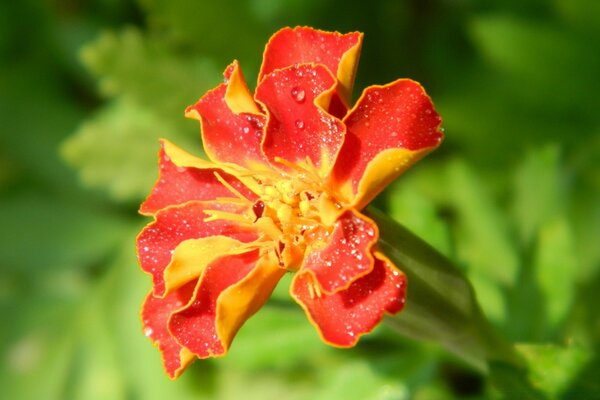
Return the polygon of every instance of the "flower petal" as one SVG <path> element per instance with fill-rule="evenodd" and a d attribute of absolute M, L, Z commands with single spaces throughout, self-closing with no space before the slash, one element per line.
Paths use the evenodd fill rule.
<path fill-rule="evenodd" d="M 170 262 L 163 271 L 164 293 L 158 293 L 157 295 L 162 296 L 167 295 L 190 281 L 197 279 L 208 265 L 217 258 L 229 254 L 237 250 L 244 248 L 244 243 L 226 236 L 211 236 L 198 239 L 191 239 L 181 242 L 175 249 L 172 255 Z"/>
<path fill-rule="evenodd" d="M 193 353 L 180 345 L 172 336 L 167 328 L 167 323 L 171 314 L 189 302 L 193 293 L 195 282 L 185 286 L 165 298 L 156 298 L 150 292 L 147 296 L 142 308 L 141 316 L 143 324 L 144 334 L 151 339 L 154 345 L 160 350 L 163 360 L 164 367 L 170 378 L 173 379 L 177 378 L 195 357 Z"/>
<path fill-rule="evenodd" d="M 336 85 L 335 79 L 327 69 L 319 65 L 302 64 L 275 71 L 264 77 L 256 91 L 256 99 L 264 104 L 268 111 L 268 118 L 263 145 L 263 150 L 270 162 L 276 163 L 276 156 L 291 162 L 305 162 L 308 156 L 312 163 L 328 171 L 342 144 L 344 133 L 344 129 L 340 120 L 323 111 L 324 106 Z"/>
<path fill-rule="evenodd" d="M 169 321 L 169 329 L 179 342 L 200 358 L 225 355 L 238 328 L 265 303 L 284 271 L 276 267 L 272 259 L 262 260 L 259 249 L 244 253 L 222 257 L 210 264 L 204 272 L 195 291 L 192 302 L 185 308 L 172 315 Z"/>
<path fill-rule="evenodd" d="M 309 319 L 317 329 L 323 340 L 335 346 L 348 347 L 355 345 L 360 336 L 371 331 L 381 320 L 384 313 L 395 314 L 403 308 L 405 296 L 405 276 L 395 268 L 391 262 L 379 252 L 374 252 L 375 262 L 373 271 L 353 282 L 348 289 L 331 294 L 319 293 L 313 275 L 309 273 L 298 273 L 292 283 L 291 294 L 306 312 Z"/>
<path fill-rule="evenodd" d="M 236 61 L 226 69 L 225 74 L 226 83 L 221 84 L 207 93 L 195 104 L 186 108 L 186 116 L 200 121 L 205 152 L 212 161 L 219 162 L 229 162 L 243 166 L 251 165 L 257 163 L 264 164 L 264 157 L 260 149 L 260 144 L 262 140 L 265 116 L 259 113 L 259 107 L 254 103 L 239 69 Z"/>
<path fill-rule="evenodd" d="M 344 119 L 347 130 L 345 141 L 336 161 L 333 171 L 334 186 L 338 187 L 342 196 L 353 205 L 360 209 L 370 201 L 388 184 L 411 165 L 440 144 L 443 135 L 440 129 L 441 119 L 434 109 L 431 100 L 419 84 L 411 80 L 401 79 L 384 86 L 373 86 L 366 89 L 355 106 Z"/>
<path fill-rule="evenodd" d="M 300 271 L 311 271 L 323 291 L 330 294 L 346 288 L 359 277 L 368 274 L 373 268 L 374 260 L 370 250 L 377 241 L 378 233 L 376 224 L 366 217 L 352 210 L 348 210 L 339 217 L 325 247 L 319 248 L 310 248 Z"/>
<path fill-rule="evenodd" d="M 233 176 L 217 168 L 198 168 L 191 166 L 178 165 L 177 163 L 182 157 L 181 153 L 191 160 L 195 157 L 165 141 L 161 141 L 161 148 L 159 154 L 159 177 L 153 188 L 151 193 L 140 207 L 140 214 L 151 215 L 168 206 L 181 204 L 193 200 L 212 200 L 222 197 L 231 197 L 235 195 L 217 179 L 217 175 L 237 191 L 250 200 L 255 201 L 257 196 Z"/>
<path fill-rule="evenodd" d="M 222 220 L 204 221 L 211 215 L 206 212 L 212 210 L 219 210 L 234 213 L 241 213 L 245 208 L 239 205 L 214 202 L 189 202 L 180 206 L 167 208 L 160 211 L 155 215 L 155 221 L 145 227 L 138 236 L 136 244 L 139 262 L 143 270 L 152 275 L 155 295 L 160 296 L 165 293 L 164 270 L 171 261 L 172 256 L 177 246 L 184 241 L 191 239 L 197 239 L 219 235 L 226 236 L 244 242 L 249 242 L 256 239 L 257 235 L 254 231 L 242 227 L 234 221 Z"/>
<path fill-rule="evenodd" d="M 322 64 L 330 70 L 336 77 L 340 84 L 338 89 L 343 100 L 348 105 L 350 100 L 363 37 L 362 33 L 356 32 L 341 34 L 337 32 L 326 32 L 307 27 L 298 27 L 294 28 L 284 28 L 273 35 L 267 44 L 263 56 L 263 61 L 258 80 L 259 84 L 265 76 L 276 70 L 298 64 L 307 64 L 311 63 Z"/>
<path fill-rule="evenodd" d="M 279 281 L 287 271 L 279 267 L 278 262 L 273 253 L 267 253 L 261 257 L 256 266 L 252 271 L 241 280 L 223 291 L 219 297 L 217 302 L 216 325 L 217 334 L 227 349 L 241 325 L 251 316 L 262 307 L 268 299 Z"/>

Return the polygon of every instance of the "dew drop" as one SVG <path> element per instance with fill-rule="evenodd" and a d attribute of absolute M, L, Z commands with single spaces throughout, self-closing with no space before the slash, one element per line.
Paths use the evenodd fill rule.
<path fill-rule="evenodd" d="M 244 134 L 248 134 L 250 130 L 250 128 L 246 126 L 242 128 L 242 130 Z"/>
<path fill-rule="evenodd" d="M 304 121 L 300 120 L 296 120 L 295 122 L 295 126 L 299 129 L 302 130 L 304 127 Z"/>
<path fill-rule="evenodd" d="M 153 333 L 153 329 L 150 327 L 146 327 L 144 330 L 144 334 L 146 337 L 150 337 Z"/>
<path fill-rule="evenodd" d="M 291 89 L 291 95 L 294 100 L 299 103 L 303 103 L 305 99 L 306 95 L 304 90 L 298 87 L 295 87 Z"/>

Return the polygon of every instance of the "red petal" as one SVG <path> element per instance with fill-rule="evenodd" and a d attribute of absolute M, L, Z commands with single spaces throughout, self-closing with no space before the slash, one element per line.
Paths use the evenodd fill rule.
<path fill-rule="evenodd" d="M 291 294 L 306 312 L 311 322 L 315 325 L 324 341 L 336 346 L 347 347 L 355 345 L 360 335 L 370 332 L 381 320 L 385 313 L 395 314 L 403 308 L 405 296 L 405 276 L 396 269 L 386 258 L 375 253 L 375 264 L 372 272 L 352 283 L 348 289 L 333 294 L 319 293 L 315 290 L 315 283 L 310 273 L 298 273 L 292 283 Z"/>
<path fill-rule="evenodd" d="M 148 215 L 168 206 L 181 204 L 193 200 L 214 200 L 220 197 L 232 197 L 235 195 L 221 183 L 214 174 L 217 173 L 235 189 L 251 200 L 255 200 L 257 196 L 234 177 L 217 168 L 209 168 L 203 169 L 176 165 L 166 151 L 162 141 L 159 156 L 159 177 L 153 188 L 151 193 L 140 208 L 140 213 Z"/>
<path fill-rule="evenodd" d="M 257 235 L 253 232 L 242 228 L 236 222 L 223 220 L 203 221 L 210 216 L 205 213 L 206 210 L 221 210 L 229 212 L 243 212 L 244 207 L 236 205 L 213 202 L 190 202 L 178 207 L 169 207 L 158 212 L 155 217 L 157 219 L 142 230 L 137 239 L 137 252 L 141 268 L 153 276 L 154 294 L 160 296 L 165 292 L 165 284 L 163 278 L 164 269 L 169 264 L 173 251 L 183 241 L 189 239 L 196 239 L 219 235 L 227 236 L 243 242 L 249 242 L 256 239 Z"/>
<path fill-rule="evenodd" d="M 410 80 L 402 79 L 384 86 L 373 86 L 366 89 L 356 105 L 344 119 L 347 130 L 346 139 L 334 166 L 333 177 L 339 187 L 344 181 L 349 183 L 352 195 L 364 197 L 363 205 L 370 200 L 401 172 L 425 154 L 423 150 L 430 151 L 439 144 L 443 136 L 440 130 L 441 118 L 436 112 L 430 99 L 419 84 Z M 392 157 L 380 160 L 385 170 L 375 175 L 378 181 L 376 187 L 370 188 L 368 193 L 358 193 L 361 182 L 368 166 L 377 156 L 390 149 L 404 149 L 404 157 Z"/>
<path fill-rule="evenodd" d="M 368 273 L 372 270 L 374 261 L 371 252 L 372 246 L 376 243 L 378 236 L 377 228 L 374 222 L 362 215 L 352 211 L 346 211 L 338 220 L 326 246 L 321 249 L 310 251 L 306 257 L 301 271 L 309 270 L 313 272 L 321 288 L 329 294 L 346 288 L 359 277 Z"/>
<path fill-rule="evenodd" d="M 147 296 L 143 306 L 141 315 L 144 329 L 144 334 L 151 339 L 154 344 L 161 352 L 165 369 L 169 376 L 173 379 L 177 377 L 193 359 L 192 354 L 180 345 L 171 335 L 167 328 L 168 319 L 172 313 L 183 306 L 188 303 L 193 293 L 195 281 L 182 287 L 165 298 L 159 298 L 153 297 L 151 293 Z"/>
<path fill-rule="evenodd" d="M 223 291 L 240 281 L 252 271 L 260 257 L 260 250 L 255 250 L 242 254 L 225 256 L 210 264 L 203 273 L 194 295 L 193 301 L 184 309 L 172 315 L 169 321 L 169 329 L 179 342 L 200 358 L 223 355 L 227 351 L 228 343 L 222 343 L 217 331 L 216 319 L 219 297 Z"/>
<path fill-rule="evenodd" d="M 264 104 L 268 110 L 269 116 L 266 129 L 263 149 L 268 158 L 273 163 L 276 156 L 291 162 L 305 161 L 308 156 L 313 164 L 327 168 L 335 158 L 343 140 L 344 130 L 340 121 L 322 110 L 316 103 L 327 102 L 326 98 L 336 84 L 335 79 L 323 66 L 306 64 L 291 67 L 273 72 L 264 78 L 256 91 L 256 99 Z"/>
<path fill-rule="evenodd" d="M 342 96 L 346 101 L 350 100 L 352 88 L 362 42 L 362 34 L 358 32 L 343 34 L 336 32 L 326 32 L 307 27 L 299 27 L 295 28 L 284 28 L 273 35 L 266 46 L 258 82 L 260 83 L 265 76 L 278 69 L 282 69 L 297 64 L 323 64 L 340 82 L 340 91 Z"/>
<path fill-rule="evenodd" d="M 218 162 L 229 162 L 244 166 L 253 161 L 262 163 L 264 158 L 260 149 L 260 144 L 262 140 L 265 117 L 257 113 L 247 112 L 235 113 L 226 102 L 226 96 L 228 88 L 228 79 L 233 76 L 240 77 L 237 63 L 233 63 L 226 69 L 225 74 L 226 83 L 221 84 L 216 88 L 208 92 L 195 104 L 186 109 L 186 116 L 200 120 L 203 140 L 205 151 L 211 160 Z M 236 90 L 241 90 L 240 85 L 236 85 Z M 243 87 L 247 88 L 244 82 Z"/>

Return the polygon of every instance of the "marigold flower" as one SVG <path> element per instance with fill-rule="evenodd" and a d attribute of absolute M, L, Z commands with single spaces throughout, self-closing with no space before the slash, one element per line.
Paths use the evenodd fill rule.
<path fill-rule="evenodd" d="M 362 33 L 339 34 L 302 27 L 281 29 L 267 44 L 255 94 L 251 95 L 238 64 L 235 60 L 224 72 L 225 81 L 186 110 L 186 116 L 200 120 L 204 147 L 210 162 L 193 156 L 165 140 L 161 141 L 159 178 L 139 212 L 155 218 L 137 237 L 137 252 L 142 269 L 153 276 L 153 291 L 147 296 L 141 312 L 145 333 L 162 352 L 166 372 L 175 379 L 193 359 L 224 356 L 240 326 L 264 304 L 285 272 L 295 272 L 290 291 L 326 343 L 342 347 L 354 346 L 360 336 L 372 330 L 386 313 L 395 314 L 404 307 L 405 277 L 377 247 L 379 232 L 375 223 L 360 212 L 388 183 L 441 142 L 440 118 L 420 84 L 404 78 L 386 85 L 366 88 L 353 108 L 348 108 L 362 41 Z"/>

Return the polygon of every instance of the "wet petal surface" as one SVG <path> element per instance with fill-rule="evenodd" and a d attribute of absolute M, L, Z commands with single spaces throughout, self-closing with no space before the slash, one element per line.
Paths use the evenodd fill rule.
<path fill-rule="evenodd" d="M 231 175 L 219 169 L 213 168 L 199 168 L 176 165 L 166 149 L 164 143 L 161 143 L 161 149 L 159 153 L 159 177 L 153 188 L 151 193 L 141 206 L 139 211 L 143 214 L 150 215 L 167 206 L 176 205 L 195 200 L 213 200 L 220 197 L 232 197 L 233 193 L 218 180 L 217 175 L 249 199 L 254 200 L 258 197 L 248 189 L 237 179 Z"/>
<path fill-rule="evenodd" d="M 334 168 L 333 178 L 337 187 L 346 186 L 344 189 L 346 198 L 361 206 L 367 203 L 398 175 L 424 155 L 436 147 L 443 137 L 440 130 L 441 118 L 434 109 L 431 100 L 418 83 L 406 79 L 402 79 L 384 86 L 373 86 L 366 89 L 356 105 L 344 119 L 347 129 L 344 145 L 339 155 Z M 375 169 L 368 172 L 368 168 Z M 365 181 L 366 178 L 374 182 Z M 390 150 L 400 150 L 396 152 Z"/>
<path fill-rule="evenodd" d="M 331 116 L 315 104 L 315 98 L 319 102 L 327 102 L 326 97 L 330 94 L 336 83 L 332 75 L 323 66 L 299 65 L 276 71 L 266 76 L 257 89 L 256 99 L 265 105 L 269 114 L 263 147 L 265 154 L 273 164 L 277 164 L 276 157 L 292 162 L 304 162 L 308 157 L 314 165 L 327 168 L 334 159 L 343 141 L 344 129 L 340 120 Z"/>
<path fill-rule="evenodd" d="M 405 296 L 405 276 L 401 273 L 384 257 L 376 253 L 374 268 L 370 273 L 353 282 L 348 289 L 331 294 L 319 293 L 315 289 L 315 283 L 311 274 L 297 274 L 292 283 L 291 294 L 303 308 L 323 339 L 330 344 L 342 347 L 347 347 L 355 345 L 361 335 L 371 331 L 381 320 L 385 313 L 394 314 L 398 312 L 403 308 Z"/>
<path fill-rule="evenodd" d="M 153 297 L 152 293 L 148 294 L 142 308 L 141 316 L 143 324 L 144 335 L 151 339 L 154 345 L 157 346 L 162 355 L 164 367 L 169 376 L 174 380 L 192 360 L 194 356 L 176 341 L 168 330 L 166 325 L 171 314 L 188 303 L 194 291 L 195 283 L 191 283 L 183 287 L 165 298 L 159 298 Z"/>
<path fill-rule="evenodd" d="M 169 321 L 169 330 L 178 341 L 197 356 L 203 358 L 222 355 L 227 349 L 230 343 L 223 343 L 217 332 L 216 321 L 218 300 L 223 291 L 239 282 L 251 272 L 255 267 L 260 255 L 258 250 L 236 255 L 224 256 L 210 264 L 206 269 L 200 279 L 192 300 L 188 306 L 172 315 Z"/>
<path fill-rule="evenodd" d="M 257 236 L 255 232 L 241 227 L 233 221 L 224 220 L 204 221 L 211 215 L 206 212 L 212 210 L 217 210 L 235 213 L 244 209 L 240 206 L 215 202 L 188 202 L 181 206 L 167 208 L 160 211 L 155 216 L 156 220 L 144 228 L 137 238 L 137 246 L 138 258 L 142 269 L 153 276 L 154 293 L 161 296 L 165 290 L 165 285 L 163 276 L 164 270 L 170 262 L 176 247 L 183 241 L 219 235 L 226 236 L 244 242 L 255 240 Z"/>
<path fill-rule="evenodd" d="M 317 281 L 323 291 L 331 293 L 345 288 L 359 277 L 368 273 L 373 269 L 374 260 L 371 254 L 371 248 L 376 243 L 378 236 L 376 225 L 365 217 L 353 211 L 346 211 L 337 221 L 325 248 L 311 249 L 305 259 L 301 272 L 310 271 L 314 274 Z"/>
<path fill-rule="evenodd" d="M 226 102 L 228 87 L 228 81 L 208 92 L 195 104 L 187 108 L 186 116 L 200 120 L 204 147 L 206 153 L 210 159 L 216 162 L 228 162 L 244 166 L 251 162 L 264 163 L 264 157 L 260 149 L 265 121 L 265 115 L 249 112 L 235 113 Z M 238 67 L 236 62 L 225 71 L 225 80 L 229 79 Z M 249 92 L 244 98 L 252 98 Z M 238 84 L 236 91 L 242 90 Z M 233 96 L 229 93 L 231 97 L 239 98 L 241 96 Z"/>

